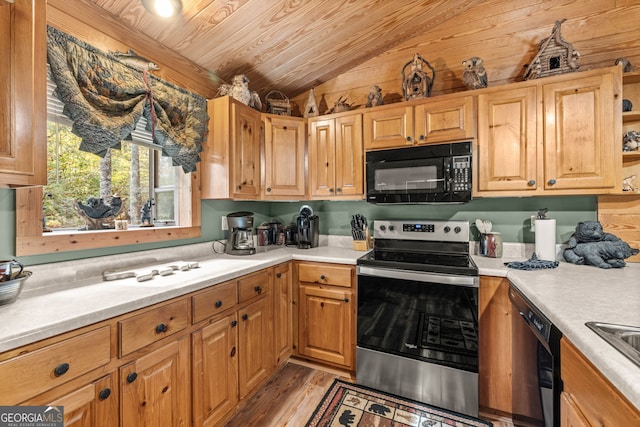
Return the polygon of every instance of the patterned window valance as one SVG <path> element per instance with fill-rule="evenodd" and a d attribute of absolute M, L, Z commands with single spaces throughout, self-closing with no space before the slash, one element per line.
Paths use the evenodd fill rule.
<path fill-rule="evenodd" d="M 207 129 L 206 99 L 158 78 L 145 71 L 138 70 L 124 63 L 111 54 L 104 52 L 52 27 L 48 27 L 48 45 L 47 56 L 52 78 L 57 85 L 56 94 L 64 105 L 64 114 L 73 121 L 73 132 L 82 138 L 80 149 L 103 157 L 110 148 L 119 148 L 121 140 L 131 140 L 131 133 L 142 115 L 146 118 L 155 143 L 161 148 L 163 155 L 171 157 L 174 165 L 182 167 L 185 172 L 195 171 Z"/>

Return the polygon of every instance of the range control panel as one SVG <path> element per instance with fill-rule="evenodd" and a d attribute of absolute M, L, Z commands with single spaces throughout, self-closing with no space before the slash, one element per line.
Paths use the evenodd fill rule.
<path fill-rule="evenodd" d="M 446 220 L 375 220 L 373 227 L 373 236 L 377 239 L 421 240 L 430 241 L 463 242 L 468 242 L 470 237 L 470 226 L 468 221 Z"/>

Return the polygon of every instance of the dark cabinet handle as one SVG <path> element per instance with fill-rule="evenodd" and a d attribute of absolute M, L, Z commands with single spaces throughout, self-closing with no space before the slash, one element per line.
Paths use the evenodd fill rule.
<path fill-rule="evenodd" d="M 231 327 L 236 327 L 238 322 L 235 320 L 234 319 L 231 323 Z"/>
<path fill-rule="evenodd" d="M 349 298 L 344 298 L 344 302 L 347 303 L 349 302 Z"/>
<path fill-rule="evenodd" d="M 337 188 L 336 191 L 337 192 L 341 192 L 341 188 Z"/>
<path fill-rule="evenodd" d="M 263 293 L 262 292 L 262 288 L 259 286 L 255 286 L 254 289 L 255 292 L 259 294 Z"/>
<path fill-rule="evenodd" d="M 321 275 L 320 278 L 322 280 L 326 280 L 326 276 L 325 275 Z"/>
<path fill-rule="evenodd" d="M 536 183 L 536 181 L 534 180 L 529 180 L 527 184 L 530 186 L 534 186 Z"/>
<path fill-rule="evenodd" d="M 328 192 L 333 193 L 334 191 L 334 189 L 332 188 L 328 190 L 330 191 Z"/>
<path fill-rule="evenodd" d="M 111 394 L 111 390 L 108 388 L 101 390 L 98 395 L 99 399 L 99 400 L 103 400 L 107 399 L 110 395 Z"/>
<path fill-rule="evenodd" d="M 237 190 L 241 190 L 241 186 L 239 184 L 236 188 Z"/>
<path fill-rule="evenodd" d="M 230 357 L 234 357 L 236 353 L 236 347 L 234 346 L 231 351 L 230 353 Z"/>
<path fill-rule="evenodd" d="M 550 179 L 548 182 L 549 185 L 554 185 L 556 184 L 556 180 L 554 179 Z"/>
<path fill-rule="evenodd" d="M 242 320 L 246 321 L 248 318 L 248 313 L 247 315 L 246 313 L 242 315 Z"/>
<path fill-rule="evenodd" d="M 266 190 L 267 192 L 271 192 L 272 190 L 269 186 Z"/>
<path fill-rule="evenodd" d="M 411 137 L 409 136 L 407 136 L 406 139 L 407 142 L 411 142 Z"/>
<path fill-rule="evenodd" d="M 425 140 L 425 136 L 424 135 L 420 135 L 419 138 L 419 140 L 423 141 Z"/>
<path fill-rule="evenodd" d="M 135 372 L 131 372 L 133 373 L 128 374 L 126 378 L 127 382 L 129 383 L 133 383 L 137 378 L 137 373 Z"/>
<path fill-rule="evenodd" d="M 161 323 L 156 326 L 155 331 L 158 334 L 166 332 L 168 329 L 167 325 L 163 323 Z"/>
<path fill-rule="evenodd" d="M 215 302 L 215 306 L 216 308 L 220 308 L 221 307 L 223 303 L 222 300 L 219 300 Z"/>
<path fill-rule="evenodd" d="M 63 375 L 69 370 L 70 366 L 68 363 L 63 363 L 59 365 L 54 369 L 54 375 L 57 377 L 59 377 Z"/>
<path fill-rule="evenodd" d="M 276 278 L 281 278 L 282 277 L 282 273 L 277 273 L 276 276 Z"/>

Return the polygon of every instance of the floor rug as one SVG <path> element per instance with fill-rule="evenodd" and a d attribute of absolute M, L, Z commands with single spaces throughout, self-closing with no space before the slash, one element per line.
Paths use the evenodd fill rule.
<path fill-rule="evenodd" d="M 365 387 L 341 381 L 336 379 L 307 423 L 305 427 L 432 427 L 461 427 L 492 426 L 492 423 L 436 407 L 391 395 Z"/>

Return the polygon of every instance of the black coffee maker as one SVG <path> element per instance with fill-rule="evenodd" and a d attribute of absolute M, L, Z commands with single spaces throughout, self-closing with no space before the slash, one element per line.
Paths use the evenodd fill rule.
<path fill-rule="evenodd" d="M 313 214 L 312 207 L 305 205 L 301 207 L 299 212 L 300 214 L 297 218 L 296 224 L 297 228 L 297 248 L 301 249 L 305 249 L 317 247 L 319 244 L 319 220 L 318 216 Z"/>

